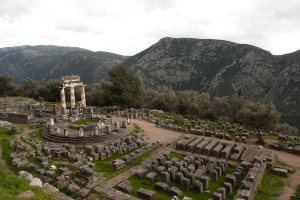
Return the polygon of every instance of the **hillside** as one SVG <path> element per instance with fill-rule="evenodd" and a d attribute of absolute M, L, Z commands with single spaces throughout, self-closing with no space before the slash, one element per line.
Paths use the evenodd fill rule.
<path fill-rule="evenodd" d="M 184 90 L 189 89 L 196 90 L 200 92 L 208 92 L 212 96 L 218 96 L 231 95 L 238 92 L 240 88 L 244 97 L 253 101 L 274 102 L 278 110 L 281 112 L 283 120 L 299 127 L 300 111 L 300 96 L 299 90 L 300 72 L 300 51 L 289 54 L 278 56 L 274 56 L 269 52 L 253 46 L 217 40 L 207 40 L 180 38 L 179 39 L 169 38 L 163 38 L 157 43 L 136 55 L 129 58 L 121 65 L 126 67 L 140 78 L 144 87 L 150 87 L 154 88 L 158 85 L 170 85 L 176 90 Z"/>
<path fill-rule="evenodd" d="M 108 71 L 114 66 L 118 65 L 127 58 L 123 56 L 106 52 L 94 52 L 84 49 L 73 47 L 47 46 L 22 46 L 20 47 L 0 48 L 0 73 L 8 73 L 14 77 L 14 82 L 18 84 L 21 83 L 22 79 L 26 77 L 30 77 L 42 84 L 46 82 L 50 79 L 59 79 L 63 76 L 67 75 L 76 74 L 82 77 L 82 81 L 89 84 L 100 81 L 99 80 L 107 77 Z"/>

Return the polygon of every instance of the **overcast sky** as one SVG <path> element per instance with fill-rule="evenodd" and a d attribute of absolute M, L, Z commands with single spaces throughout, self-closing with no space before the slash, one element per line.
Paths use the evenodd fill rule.
<path fill-rule="evenodd" d="M 133 55 L 149 47 L 163 37 L 184 37 L 204 39 L 219 39 L 254 45 L 269 51 L 274 54 L 283 54 L 292 52 L 300 49 L 300 0 L 0 0 L 0 48 L 5 47 L 27 45 L 53 45 L 82 47 L 94 51 L 106 51 L 126 55 Z"/>

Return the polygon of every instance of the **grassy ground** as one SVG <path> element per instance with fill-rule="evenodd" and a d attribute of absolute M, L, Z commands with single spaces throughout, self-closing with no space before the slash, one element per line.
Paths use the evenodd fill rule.
<path fill-rule="evenodd" d="M 299 184 L 296 188 L 295 195 L 292 196 L 291 195 L 290 200 L 299 200 L 300 198 L 300 186 Z"/>
<path fill-rule="evenodd" d="M 265 139 L 267 139 L 278 140 L 278 136 L 269 134 L 266 135 L 262 137 Z"/>
<path fill-rule="evenodd" d="M 270 200 L 280 196 L 283 188 L 284 188 L 285 184 L 285 180 L 288 178 L 281 177 L 274 174 L 273 174 L 271 170 L 267 170 L 263 177 L 260 187 L 257 193 L 254 198 L 254 200 Z"/>
<path fill-rule="evenodd" d="M 33 191 L 35 193 L 36 197 L 32 198 L 29 199 L 34 200 L 38 200 L 42 199 L 49 200 L 54 200 L 53 196 L 51 195 L 45 194 L 40 188 L 36 187 L 29 186 L 29 182 L 27 180 L 19 179 L 19 178 L 15 176 L 11 176 L 7 174 L 7 168 L 8 166 L 10 170 L 16 174 L 18 173 L 18 171 L 24 170 L 29 171 L 24 168 L 18 168 L 12 165 L 9 158 L 10 154 L 14 152 L 14 151 L 9 148 L 9 141 L 7 140 L 15 138 L 14 136 L 10 134 L 8 130 L 2 129 L 0 129 L 1 148 L 2 150 L 2 158 L 6 163 L 7 167 L 0 164 L 0 199 L 4 199 L 11 200 L 17 199 L 16 196 L 21 193 L 26 191 L 29 190 Z"/>
<path fill-rule="evenodd" d="M 54 196 L 44 193 L 41 188 L 29 186 L 29 182 L 27 180 L 16 178 L 18 177 L 13 176 L 9 176 L 6 172 L 6 168 L 2 165 L 0 165 L 0 199 L 14 200 L 17 199 L 16 196 L 25 191 L 30 190 L 34 192 L 36 196 L 34 198 L 30 198 L 30 200 L 42 200 L 40 199 L 47 200 L 54 200 Z"/>
<path fill-rule="evenodd" d="M 70 124 L 81 125 L 86 125 L 92 123 L 97 123 L 97 121 L 89 120 L 79 120 L 81 121 L 77 121 Z"/>
<path fill-rule="evenodd" d="M 130 195 L 140 198 L 137 194 L 137 190 L 140 188 L 146 188 L 144 189 L 154 190 L 156 193 L 155 200 L 159 200 L 170 199 L 173 197 L 166 192 L 162 192 L 154 189 L 154 186 L 156 182 L 158 182 L 162 181 L 161 176 L 158 176 L 157 180 L 155 182 L 151 182 L 149 179 L 145 178 L 138 178 L 134 175 L 128 179 L 130 182 L 133 189 L 133 193 Z M 200 194 L 193 191 L 193 186 L 190 186 L 189 190 L 187 191 L 183 191 L 183 196 L 185 196 L 189 197 L 193 199 L 199 199 L 203 200 L 212 198 L 213 196 L 213 192 L 214 192 L 220 187 L 222 187 L 225 181 L 225 175 L 229 173 L 229 174 L 233 173 L 234 169 L 230 167 L 229 166 L 225 174 L 224 172 L 221 177 L 216 181 L 211 181 L 208 188 L 205 193 Z M 243 172 L 242 176 L 237 183 L 237 185 L 234 189 L 232 195 L 227 199 L 233 199 L 237 191 L 239 186 L 246 175 L 247 172 Z M 170 153 L 171 158 L 175 157 L 181 160 L 185 157 L 181 155 L 174 153 Z M 180 185 L 173 181 L 172 180 L 169 184 L 169 188 L 173 186 L 180 188 Z"/>

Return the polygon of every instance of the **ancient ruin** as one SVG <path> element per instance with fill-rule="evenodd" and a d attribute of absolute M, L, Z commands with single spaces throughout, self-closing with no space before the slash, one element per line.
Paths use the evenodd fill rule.
<path fill-rule="evenodd" d="M 191 120 L 178 116 L 163 115 L 158 112 L 145 109 L 121 109 L 115 106 L 102 109 L 94 107 L 87 107 L 85 101 L 84 85 L 78 76 L 67 76 L 62 79 L 61 98 L 61 109 L 56 105 L 46 106 L 42 104 L 30 104 L 31 100 L 13 103 L 0 104 L 0 115 L 1 119 L 0 124 L 1 128 L 10 129 L 16 126 L 9 122 L 17 122 L 26 124 L 32 128 L 41 127 L 41 131 L 30 132 L 21 135 L 21 139 L 9 139 L 9 148 L 13 151 L 9 159 L 13 166 L 20 169 L 18 176 L 29 181 L 30 185 L 40 187 L 47 191 L 64 199 L 99 199 L 97 193 L 106 196 L 110 199 L 172 199 L 212 199 L 225 200 L 226 198 L 242 200 L 249 200 L 253 199 L 258 190 L 264 174 L 268 168 L 278 176 L 286 177 L 295 169 L 275 164 L 275 152 L 247 143 L 255 133 L 238 124 L 234 124 L 195 119 Z M 141 129 L 135 129 L 131 119 L 145 119 L 154 124 L 159 116 L 159 130 L 172 130 L 182 135 L 163 142 L 155 141 L 149 141 Z M 300 147 L 299 138 L 285 136 L 278 134 L 279 140 L 293 142 L 285 151 L 299 155 Z M 71 108 L 67 110 L 64 89 L 70 86 L 70 96 Z M 75 102 L 74 90 L 77 86 L 81 87 L 81 102 Z M 269 147 L 279 149 L 279 144 L 273 144 Z M 59 191 L 67 191 L 66 194 Z"/>
<path fill-rule="evenodd" d="M 62 115 L 63 119 L 65 119 L 67 118 L 66 107 L 65 92 L 65 88 L 70 88 L 70 99 L 71 109 L 75 107 L 75 95 L 74 88 L 78 86 L 80 87 L 81 95 L 81 103 L 80 105 L 85 108 L 86 106 L 85 91 L 85 87 L 81 81 L 80 83 L 80 77 L 76 75 L 71 75 L 73 76 L 66 76 L 61 79 L 63 83 L 62 82 L 61 93 L 61 99 Z"/>

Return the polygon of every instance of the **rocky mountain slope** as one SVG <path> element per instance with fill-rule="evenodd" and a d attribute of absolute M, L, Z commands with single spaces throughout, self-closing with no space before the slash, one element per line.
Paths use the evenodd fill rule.
<path fill-rule="evenodd" d="M 98 81 L 102 79 L 106 79 L 107 75 L 111 68 L 123 62 L 127 57 L 107 52 L 94 52 L 84 49 L 73 47 L 47 46 L 22 46 L 20 47 L 0 48 L 0 73 L 7 73 L 13 76 L 15 84 L 21 83 L 22 79 L 26 77 L 30 77 L 42 84 L 46 82 L 50 79 L 60 79 L 62 76 L 74 74 L 80 75 L 83 82 L 90 84 Z"/>
<path fill-rule="evenodd" d="M 170 85 L 176 90 L 192 89 L 201 92 L 208 92 L 212 96 L 220 96 L 231 95 L 241 90 L 244 97 L 253 101 L 274 102 L 278 110 L 281 112 L 283 120 L 299 127 L 300 121 L 300 90 L 300 51 L 289 54 L 278 56 L 274 56 L 269 52 L 253 46 L 217 40 L 207 40 L 180 38 L 181 39 L 167 38 L 163 38 L 157 43 L 136 55 L 129 58 L 122 64 L 137 75 L 141 80 L 144 87 L 155 87 L 158 85 Z"/>

